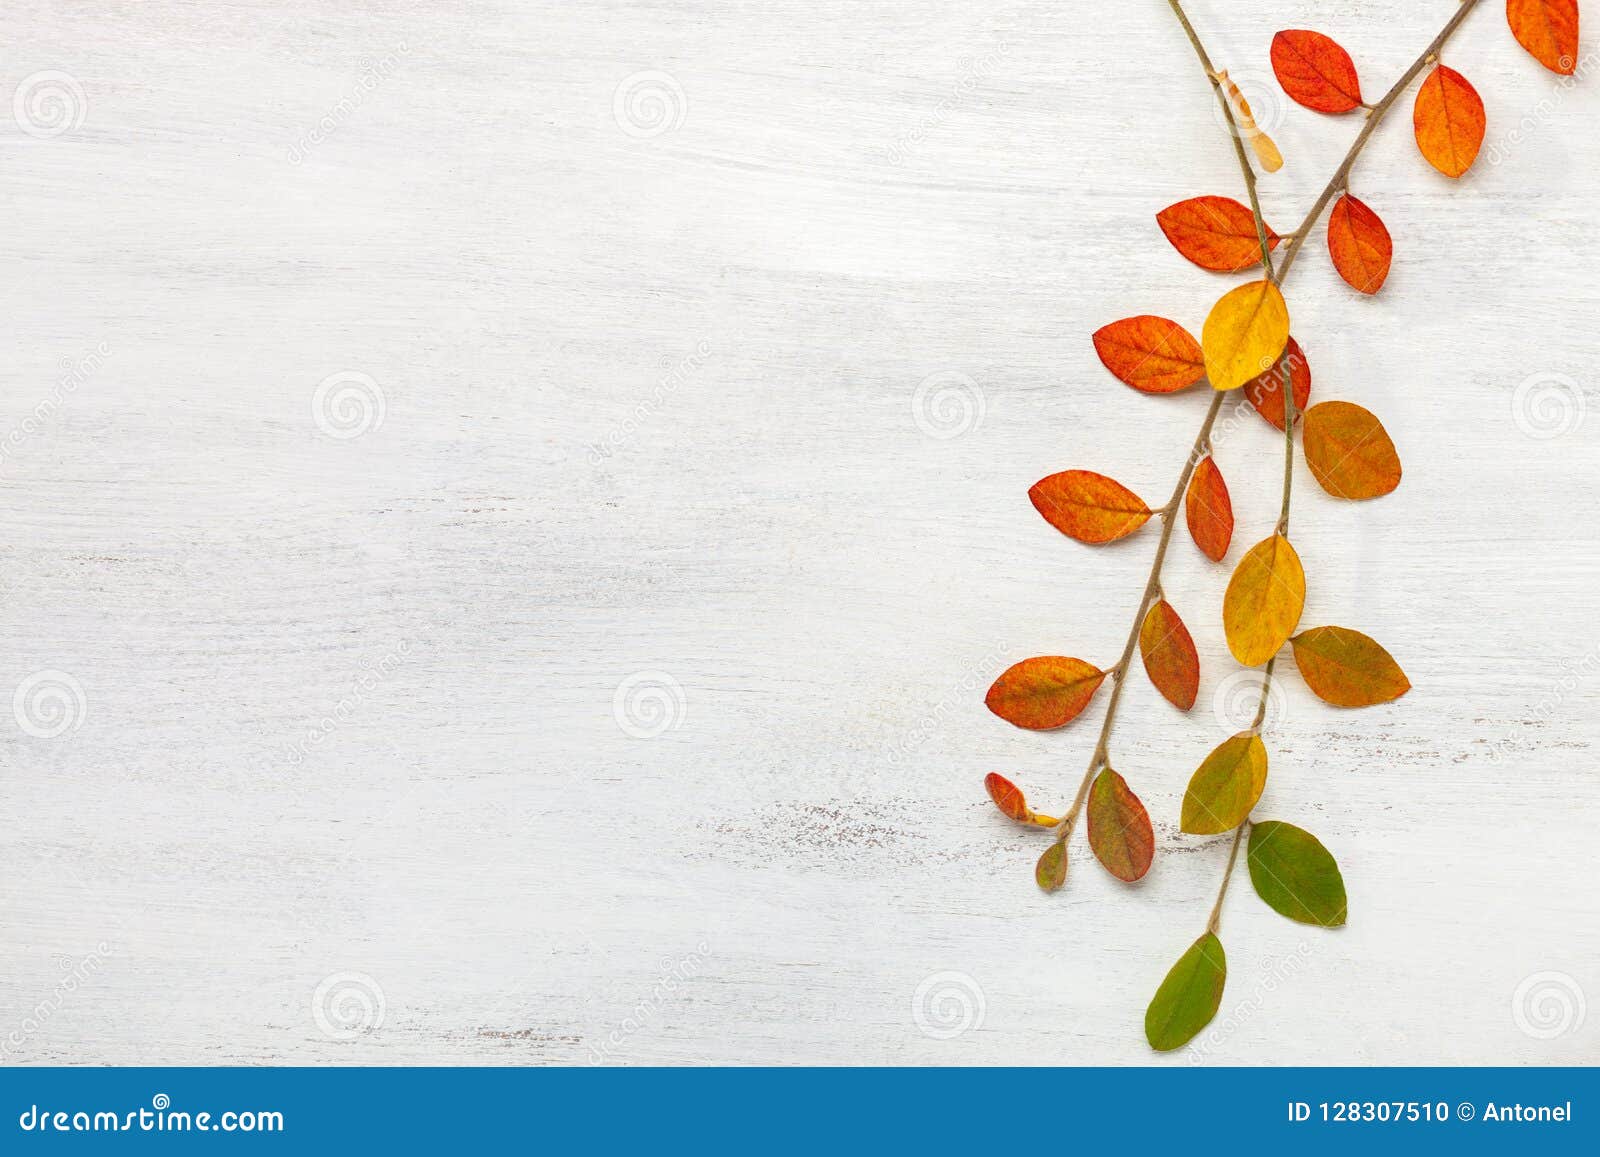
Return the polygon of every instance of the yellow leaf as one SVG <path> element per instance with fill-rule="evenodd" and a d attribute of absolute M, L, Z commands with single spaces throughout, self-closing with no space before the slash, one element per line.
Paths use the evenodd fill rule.
<path fill-rule="evenodd" d="M 1279 289 L 1268 280 L 1259 280 L 1237 287 L 1223 296 L 1212 309 L 1204 325 L 1201 344 L 1208 377 L 1215 390 L 1230 390 L 1243 386 L 1271 367 L 1279 358 L 1287 345 L 1290 323 L 1287 305 Z"/>
<path fill-rule="evenodd" d="M 1287 538 L 1276 533 L 1250 549 L 1237 566 L 1225 594 L 1223 609 L 1225 633 L 1230 651 L 1241 664 L 1255 667 L 1270 660 L 1290 638 L 1301 616 L 1305 595 L 1305 576 L 1300 560 Z"/>
<path fill-rule="evenodd" d="M 1267 750 L 1258 735 L 1242 733 L 1227 739 L 1209 754 L 1191 778 L 1182 803 L 1180 827 L 1187 834 L 1217 834 L 1234 829 L 1246 819 L 1262 794 L 1267 776 Z"/>

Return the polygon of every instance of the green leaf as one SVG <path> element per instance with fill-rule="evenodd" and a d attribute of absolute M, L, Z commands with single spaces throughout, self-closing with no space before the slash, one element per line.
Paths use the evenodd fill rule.
<path fill-rule="evenodd" d="M 1145 1028 L 1148 1043 L 1157 1051 L 1172 1051 L 1187 1043 L 1215 1017 L 1226 981 L 1226 960 L 1223 946 L 1214 933 L 1207 931 L 1189 948 L 1167 974 L 1146 1011 Z"/>
<path fill-rule="evenodd" d="M 1268 905 L 1281 914 L 1298 922 L 1327 927 L 1341 926 L 1346 922 L 1347 902 L 1345 888 L 1336 861 L 1316 837 L 1296 826 L 1278 820 L 1255 823 L 1251 829 L 1248 853 L 1249 874 L 1256 891 Z"/>
<path fill-rule="evenodd" d="M 1047 848 L 1038 861 L 1036 868 L 1036 881 L 1039 887 L 1046 891 L 1054 891 L 1063 886 L 1067 873 L 1066 847 L 1064 841 L 1057 841 Z"/>
<path fill-rule="evenodd" d="M 1205 835 L 1231 831 L 1244 821 L 1262 794 L 1267 776 L 1267 751 L 1259 736 L 1242 732 L 1226 740 L 1209 754 L 1191 778 L 1182 804 L 1180 826 L 1183 833 Z"/>

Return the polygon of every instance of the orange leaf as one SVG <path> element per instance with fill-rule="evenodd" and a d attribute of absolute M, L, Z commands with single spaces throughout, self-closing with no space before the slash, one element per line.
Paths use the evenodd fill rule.
<path fill-rule="evenodd" d="M 1390 493 L 1400 484 L 1402 469 L 1394 444 L 1378 419 L 1363 407 L 1347 402 L 1333 401 L 1321 403 L 1307 411 L 1303 437 L 1306 462 L 1317 481 L 1329 494 L 1346 499 L 1370 499 Z"/>
<path fill-rule="evenodd" d="M 1141 527 L 1153 513 L 1137 495 L 1110 478 L 1090 471 L 1070 470 L 1049 476 L 1034 485 L 1029 492 L 1030 500 L 1042 516 L 1061 532 L 1081 542 L 1098 545 L 1124 537 Z"/>
<path fill-rule="evenodd" d="M 1036 881 L 1039 887 L 1046 891 L 1056 891 L 1064 884 L 1068 868 L 1065 843 L 1058 840 L 1050 845 L 1041 856 L 1036 865 Z"/>
<path fill-rule="evenodd" d="M 1359 707 L 1388 702 L 1406 693 L 1412 687 L 1403 671 L 1383 647 L 1365 634 L 1345 628 L 1328 626 L 1309 629 L 1291 639 L 1297 665 L 1308 686 L 1324 701 L 1343 707 Z"/>
<path fill-rule="evenodd" d="M 1272 658 L 1291 636 L 1303 610 L 1306 582 L 1302 565 L 1289 540 L 1276 533 L 1250 549 L 1236 568 L 1225 594 L 1223 610 L 1225 632 L 1230 652 L 1244 666 L 1257 666 Z"/>
<path fill-rule="evenodd" d="M 1430 74 L 1419 89 L 1414 106 L 1414 133 L 1420 151 L 1431 165 L 1448 177 L 1458 178 L 1470 168 L 1481 147 L 1486 129 L 1484 104 L 1474 88 L 1460 73 L 1440 64 Z"/>
<path fill-rule="evenodd" d="M 1212 561 L 1221 561 L 1226 554 L 1234 527 L 1234 519 L 1229 492 L 1222 475 L 1209 455 L 1199 463 L 1192 476 L 1186 493 L 1185 504 L 1186 521 L 1194 542 Z"/>
<path fill-rule="evenodd" d="M 1112 875 L 1126 882 L 1137 881 L 1148 872 L 1154 854 L 1154 834 L 1147 810 L 1118 773 L 1106 766 L 1093 783 L 1087 805 L 1088 840 L 1095 855 Z"/>
<path fill-rule="evenodd" d="M 1304 30 L 1285 30 L 1277 33 L 1272 41 L 1270 56 L 1273 69 L 1286 94 L 1298 103 L 1319 112 L 1337 114 L 1347 112 L 1362 105 L 1358 76 L 1349 54 L 1332 39 L 1320 33 Z"/>
<path fill-rule="evenodd" d="M 1380 218 L 1367 205 L 1346 193 L 1336 203 L 1329 219 L 1328 244 L 1334 266 L 1347 283 L 1363 293 L 1374 294 L 1381 288 L 1389 272 L 1393 251 L 1390 235 Z"/>
<path fill-rule="evenodd" d="M 1190 633 L 1171 604 L 1163 599 L 1152 605 L 1144 620 L 1139 635 L 1139 647 L 1145 668 L 1152 682 L 1166 699 L 1181 710 L 1188 711 L 1193 705 L 1197 695 L 1200 674 L 1198 655 Z"/>
<path fill-rule="evenodd" d="M 1112 322 L 1092 335 L 1096 351 L 1103 363 L 1119 380 L 1140 391 L 1155 394 L 1171 393 L 1198 382 L 1204 375 L 1204 359 L 1199 343 L 1181 326 L 1167 319 L 1151 315 L 1141 315 Z"/>
<path fill-rule="evenodd" d="M 1285 411 L 1281 358 L 1279 363 L 1261 374 L 1244 387 L 1248 399 L 1263 419 L 1282 432 L 1285 426 Z M 1311 377 L 1309 366 L 1299 345 L 1292 336 L 1288 340 L 1283 356 L 1289 360 L 1297 423 L 1304 413 L 1309 400 L 1311 388 Z"/>
<path fill-rule="evenodd" d="M 996 773 L 989 773 L 985 778 L 985 786 L 991 798 L 1000 811 L 1009 818 L 1021 822 L 1026 822 L 1031 814 L 1026 804 L 1024 795 L 1012 782 Z"/>
<path fill-rule="evenodd" d="M 1184 200 L 1157 213 L 1157 221 L 1167 238 L 1180 253 L 1192 262 L 1210 271 L 1235 272 L 1253 266 L 1261 262 L 1260 241 L 1252 211 L 1236 200 L 1219 196 L 1204 196 Z M 1268 249 L 1275 249 L 1281 240 L 1276 233 L 1267 229 Z"/>
<path fill-rule="evenodd" d="M 1063 726 L 1083 711 L 1107 674 L 1080 659 L 1050 656 L 1026 659 L 1012 666 L 997 679 L 986 695 L 986 705 L 995 714 L 1016 726 L 1032 730 L 1046 730 Z"/>
<path fill-rule="evenodd" d="M 1545 67 L 1559 74 L 1570 75 L 1574 73 L 1578 57 L 1578 35 L 1579 13 L 1577 0 L 1507 0 L 1507 17 L 1510 27 L 1519 43 Z"/>

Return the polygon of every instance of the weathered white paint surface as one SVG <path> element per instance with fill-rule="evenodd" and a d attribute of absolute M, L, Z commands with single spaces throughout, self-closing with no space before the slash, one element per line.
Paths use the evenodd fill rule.
<path fill-rule="evenodd" d="M 1100 369 L 1087 335 L 1109 319 L 1148 310 L 1198 325 L 1224 284 L 1171 252 L 1152 214 L 1183 195 L 1241 192 L 1234 161 L 1188 47 L 1160 0 L 1102 6 L 1049 3 L 413 3 L 238 5 L 192 2 L 7 4 L 2 109 L 36 72 L 62 72 L 68 131 L 49 139 L 1 128 L 4 316 L 0 691 L 48 671 L 4 741 L 0 986 L 10 1062 L 219 1063 L 1146 1063 L 1141 1010 L 1166 968 L 1204 923 L 1226 847 L 1175 831 L 1182 784 L 1227 727 L 1211 709 L 1231 685 L 1217 608 L 1226 574 L 1177 541 L 1166 586 L 1207 656 L 1200 706 L 1184 719 L 1140 680 L 1129 692 L 1113 756 L 1159 820 L 1160 859 L 1139 887 L 1117 885 L 1078 851 L 1068 890 L 1046 898 L 1029 881 L 1038 842 L 999 819 L 980 793 L 983 772 L 1005 769 L 1044 807 L 1071 795 L 1098 713 L 1055 735 L 1015 732 L 984 711 L 981 690 L 1006 663 L 1035 652 L 1113 660 L 1155 544 L 1151 533 L 1096 552 L 1051 532 L 1024 498 L 1038 476 L 1074 465 L 1106 470 L 1159 502 L 1176 475 L 1206 399 L 1138 397 Z M 1306 621 L 1350 624 L 1387 642 L 1417 686 L 1399 705 L 1349 714 L 1316 703 L 1289 668 L 1262 813 L 1315 829 L 1344 865 L 1354 918 L 1336 934 L 1291 926 L 1237 886 L 1223 925 L 1233 975 L 1206 1062 L 1596 1062 L 1600 1011 L 1561 1013 L 1569 982 L 1600 1001 L 1595 745 L 1600 739 L 1600 385 L 1595 381 L 1600 87 L 1567 88 L 1521 53 L 1488 3 L 1447 53 L 1489 105 L 1491 152 L 1456 185 L 1414 155 L 1407 104 L 1381 129 L 1354 178 L 1398 238 L 1394 276 L 1376 300 L 1347 292 L 1313 243 L 1289 287 L 1318 392 L 1379 411 L 1406 459 L 1402 489 L 1365 507 L 1333 502 L 1299 469 L 1293 531 L 1312 578 Z M 1375 96 L 1429 39 L 1455 2 L 1195 0 L 1192 15 L 1289 157 L 1262 189 L 1272 224 L 1290 231 L 1359 125 L 1285 106 L 1262 83 L 1275 27 L 1322 27 L 1349 46 Z M 1250 416 L 1218 437 L 1245 545 L 1269 531 L 1277 503 L 1278 442 Z M 344 370 L 370 377 L 384 399 L 359 437 L 333 437 L 360 409 L 313 413 L 318 382 Z M 654 137 L 623 131 L 614 94 L 634 74 L 655 71 L 669 121 Z M 360 1004 L 318 985 L 349 972 L 381 989 L 381 1025 L 342 1034 Z"/>

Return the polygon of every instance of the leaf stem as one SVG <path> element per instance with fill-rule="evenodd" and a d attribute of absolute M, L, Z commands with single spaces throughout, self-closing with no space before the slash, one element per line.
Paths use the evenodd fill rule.
<path fill-rule="evenodd" d="M 1340 165 L 1290 240 L 1274 280 L 1280 283 L 1290 269 L 1307 238 L 1335 193 L 1348 188 L 1350 171 L 1374 131 L 1397 100 L 1430 62 L 1437 59 L 1440 51 L 1480 0 L 1460 0 L 1458 8 L 1440 32 L 1376 105 L 1369 106 L 1365 122 Z M 1294 428 L 1297 416 L 1292 386 L 1292 369 L 1286 356 L 1283 365 L 1285 420 L 1285 457 L 1281 511 L 1276 533 L 1288 533 L 1294 454 Z M 1206 929 L 1215 934 L 1219 925 L 1223 901 L 1236 864 L 1240 842 L 1251 821 L 1248 815 L 1235 830 L 1232 849 Z M 1276 657 L 1266 664 L 1252 733 L 1259 733 L 1264 722 Z M 1178 0 L 1168 0 L 1197 51 L 1209 77 L 1214 72 L 1194 30 L 1183 13 Z M 1246 178 L 1255 202 L 1253 172 Z M 1250 165 L 1240 149 L 1240 161 L 1248 171 Z M 1258 229 L 1262 219 L 1257 206 Z M 1271 277 L 1270 256 L 1267 267 Z"/>
<path fill-rule="evenodd" d="M 1159 512 L 1162 516 L 1162 531 L 1152 565 L 1119 661 L 1112 671 L 1114 683 L 1099 737 L 1071 807 L 1061 821 L 1056 833 L 1058 842 L 1069 837 L 1085 802 L 1089 788 L 1096 773 L 1109 763 L 1108 745 L 1133 653 L 1145 618 L 1151 605 L 1161 594 L 1160 578 L 1168 548 L 1188 484 L 1197 465 L 1209 452 L 1210 436 L 1225 395 L 1223 391 L 1212 390 L 1213 398 L 1168 503 Z"/>

